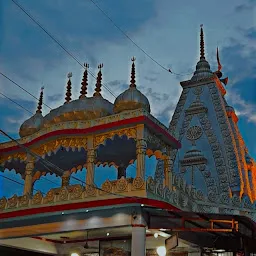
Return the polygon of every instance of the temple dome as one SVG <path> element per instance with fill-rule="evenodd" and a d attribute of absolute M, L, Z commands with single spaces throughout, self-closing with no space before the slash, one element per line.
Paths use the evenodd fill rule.
<path fill-rule="evenodd" d="M 43 120 L 43 117 L 41 113 L 37 113 L 23 123 L 20 127 L 19 132 L 20 137 L 23 137 L 31 135 L 40 130 L 41 125 Z"/>
<path fill-rule="evenodd" d="M 114 112 L 117 113 L 127 110 L 132 110 L 142 108 L 150 112 L 150 105 L 149 101 L 146 96 L 139 91 L 136 87 L 131 87 L 119 95 L 116 99 L 114 103 Z"/>
<path fill-rule="evenodd" d="M 49 114 L 44 117 L 43 127 L 47 127 L 50 125 L 62 122 L 82 120 L 90 120 L 103 117 L 109 115 L 113 114 L 113 104 L 101 96 L 95 96 L 93 97 L 87 97 L 75 100 L 63 105 L 56 109 L 52 110 Z"/>
<path fill-rule="evenodd" d="M 43 97 L 43 90 L 44 88 L 42 86 L 41 90 L 38 105 L 36 113 L 33 116 L 26 120 L 24 122 L 20 127 L 19 132 L 20 137 L 30 136 L 31 135 L 40 130 L 41 125 L 43 121 L 42 111 Z"/>
<path fill-rule="evenodd" d="M 88 82 L 87 84 L 88 73 L 87 69 L 90 65 L 86 64 L 83 78 L 81 85 L 82 84 L 81 90 L 79 99 L 71 101 L 71 82 L 70 78 L 71 76 L 71 72 L 68 76 L 69 79 L 67 85 L 66 100 L 65 104 L 55 109 L 50 111 L 50 113 L 45 116 L 43 122 L 42 126 L 47 127 L 51 125 L 63 122 L 83 120 L 90 120 L 103 117 L 109 115 L 113 114 L 113 104 L 101 96 L 101 88 L 102 84 L 101 83 L 102 77 L 101 68 L 104 66 L 101 64 L 97 67 L 100 69 L 97 76 L 97 81 L 95 91 L 93 97 L 87 97 L 87 88 Z"/>
<path fill-rule="evenodd" d="M 115 101 L 114 104 L 114 112 L 117 113 L 128 110 L 133 110 L 137 109 L 142 108 L 150 112 L 150 104 L 148 98 L 141 92 L 136 88 L 135 79 L 135 63 L 134 65 L 135 58 L 132 58 L 132 62 L 131 79 L 131 83 L 129 88 L 118 96 Z"/>

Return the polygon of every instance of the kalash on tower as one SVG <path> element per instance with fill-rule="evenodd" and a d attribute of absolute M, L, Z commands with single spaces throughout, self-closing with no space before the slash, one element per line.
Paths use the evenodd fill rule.
<path fill-rule="evenodd" d="M 42 89 L 36 113 L 22 124 L 19 131 L 20 139 L 0 144 L 0 164 L 3 170 L 14 170 L 24 178 L 23 195 L 0 199 L 0 251 L 7 255 L 69 255 L 73 256 L 92 255 L 130 255 L 134 256 L 155 255 L 212 255 L 242 252 L 246 255 L 256 251 L 255 234 L 256 209 L 255 205 L 256 195 L 256 164 L 250 156 L 237 126 L 238 119 L 234 109 L 225 101 L 227 78 L 222 79 L 221 65 L 217 54 L 218 71 L 212 72 L 205 57 L 203 28 L 201 26 L 200 43 L 200 59 L 196 66 L 196 70 L 190 80 L 181 82 L 183 90 L 168 128 L 150 114 L 150 104 L 146 96 L 137 89 L 135 77 L 135 57 L 132 61 L 130 87 L 117 97 L 114 104 L 103 98 L 101 94 L 103 64 L 99 65 L 95 91 L 92 97 L 87 96 L 88 82 L 88 67 L 86 63 L 79 99 L 71 100 L 71 75 L 68 76 L 65 104 L 42 116 L 43 91 Z M 33 189 L 35 182 L 49 173 L 61 177 L 62 183 L 60 187 L 51 189 L 45 194 Z M 114 166 L 117 171 L 116 177 L 113 181 L 106 179 L 100 187 L 96 187 L 95 170 L 99 166 Z M 148 177 L 145 162 L 150 156 L 155 156 L 157 163 L 154 177 Z M 70 185 L 70 180 L 74 178 L 72 174 L 82 169 L 86 169 L 86 177 L 81 183 L 79 179 L 75 185 Z M 136 175 L 127 178 L 126 169 L 135 163 Z"/>

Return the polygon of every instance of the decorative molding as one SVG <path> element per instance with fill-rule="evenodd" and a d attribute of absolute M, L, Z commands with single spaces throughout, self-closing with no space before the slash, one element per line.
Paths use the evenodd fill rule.
<path fill-rule="evenodd" d="M 187 139 L 193 142 L 191 143 L 194 144 L 194 142 L 200 138 L 203 134 L 202 128 L 199 126 L 192 126 L 187 130 L 186 137 Z"/>
<path fill-rule="evenodd" d="M 200 79 L 201 80 L 194 80 L 196 81 L 189 80 L 180 82 L 180 83 L 183 88 L 186 87 L 195 87 L 201 85 L 205 85 L 211 83 L 212 83 L 215 78 L 214 74 L 213 76 Z"/>
<path fill-rule="evenodd" d="M 218 121 L 222 136 L 225 150 L 228 161 L 229 177 L 229 184 L 232 192 L 234 188 L 236 193 L 239 188 L 241 194 L 243 194 L 244 187 L 243 183 L 242 172 L 241 167 L 239 162 L 238 153 L 235 149 L 235 141 L 229 121 L 225 110 L 225 106 L 223 101 L 220 92 L 215 83 L 211 83 L 208 87 L 209 89 L 216 115 Z M 224 165 L 223 163 L 218 166 Z"/>
<path fill-rule="evenodd" d="M 96 149 L 99 145 L 104 144 L 104 143 L 107 139 L 111 139 L 113 140 L 115 136 L 117 136 L 121 137 L 125 136 L 129 139 L 131 138 L 135 140 L 136 140 L 137 136 L 137 131 L 135 127 L 131 127 L 133 128 L 128 128 L 112 131 L 104 134 L 96 135 L 94 138 L 94 146 Z"/>

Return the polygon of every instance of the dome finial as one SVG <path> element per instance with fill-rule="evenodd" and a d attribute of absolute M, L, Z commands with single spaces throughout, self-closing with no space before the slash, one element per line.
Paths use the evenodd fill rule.
<path fill-rule="evenodd" d="M 41 87 L 40 97 L 39 98 L 38 105 L 36 113 L 40 113 L 41 115 L 42 111 L 43 97 L 43 93 L 44 87 Z"/>
<path fill-rule="evenodd" d="M 136 58 L 134 57 L 130 60 L 132 61 L 131 76 L 130 84 L 130 88 L 136 88 L 135 72 L 135 62 Z"/>
<path fill-rule="evenodd" d="M 200 59 L 205 59 L 204 44 L 204 35 L 203 28 L 203 24 L 201 24 L 200 27 L 201 28 L 200 31 Z"/>
<path fill-rule="evenodd" d="M 85 63 L 87 64 L 84 63 L 85 70 L 83 76 L 82 82 L 81 85 L 82 85 L 79 98 L 81 99 L 82 98 L 86 97 L 87 93 L 88 79 L 88 72 L 89 64 Z"/>
<path fill-rule="evenodd" d="M 71 88 L 71 80 L 72 74 L 70 71 L 67 76 L 68 80 L 66 89 L 67 89 L 66 93 L 65 104 L 70 102 L 71 100 L 71 94 L 72 96 L 71 90 L 72 86 Z"/>
<path fill-rule="evenodd" d="M 98 66 L 99 72 L 98 72 L 96 85 L 95 92 L 93 95 L 94 96 L 101 96 L 101 95 L 100 91 L 101 93 L 102 79 L 102 74 L 101 69 L 103 68 L 103 64 L 99 64 Z"/>

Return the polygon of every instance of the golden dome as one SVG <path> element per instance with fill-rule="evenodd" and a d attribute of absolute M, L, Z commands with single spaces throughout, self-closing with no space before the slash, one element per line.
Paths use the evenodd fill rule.
<path fill-rule="evenodd" d="M 135 80 L 135 66 L 134 61 L 135 63 L 135 58 L 132 58 L 132 62 L 131 79 L 131 83 L 129 88 L 118 96 L 115 101 L 114 104 L 114 113 L 117 113 L 128 110 L 133 110 L 137 109 L 142 108 L 150 112 L 150 105 L 149 101 L 146 96 L 139 91 L 136 87 Z"/>
<path fill-rule="evenodd" d="M 21 126 L 19 132 L 20 137 L 23 137 L 31 135 L 40 130 L 41 125 L 43 120 L 43 117 L 41 113 L 36 113 L 36 114 L 24 122 Z"/>
<path fill-rule="evenodd" d="M 43 88 L 41 88 L 41 91 L 37 109 L 36 113 L 22 124 L 20 127 L 19 132 L 20 137 L 23 137 L 31 135 L 40 130 L 41 125 L 43 120 L 42 112 L 43 94 Z"/>
<path fill-rule="evenodd" d="M 71 101 L 71 83 L 70 78 L 67 85 L 66 102 L 61 106 L 56 109 L 50 111 L 50 113 L 45 116 L 43 122 L 42 127 L 48 127 L 51 125 L 58 123 L 70 121 L 87 120 L 91 120 L 113 114 L 113 104 L 107 100 L 102 97 L 100 92 L 102 84 L 101 83 L 102 77 L 101 68 L 103 67 L 102 63 L 98 68 L 100 69 L 98 73 L 96 86 L 95 91 L 93 97 L 87 97 L 87 84 L 88 86 L 87 79 L 88 73 L 87 68 L 89 67 L 86 63 L 85 70 L 79 99 Z"/>

